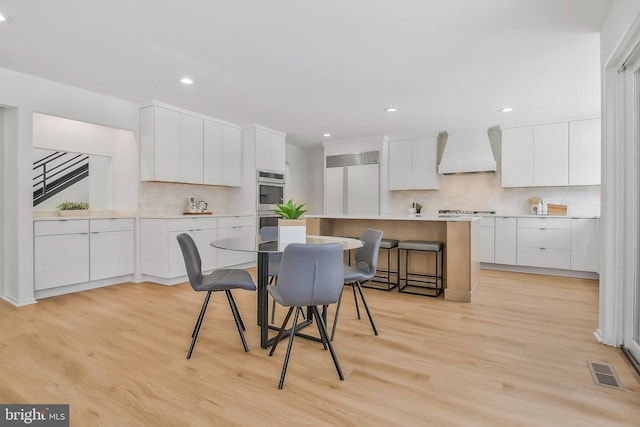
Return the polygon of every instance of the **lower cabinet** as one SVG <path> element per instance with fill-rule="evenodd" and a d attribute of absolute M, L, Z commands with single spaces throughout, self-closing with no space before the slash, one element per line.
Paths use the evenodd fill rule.
<path fill-rule="evenodd" d="M 480 220 L 479 227 L 480 249 L 480 262 L 487 263 L 495 263 L 495 217 L 484 217 Z"/>
<path fill-rule="evenodd" d="M 515 265 L 517 261 L 516 257 L 517 239 L 517 219 L 514 217 L 495 217 L 495 263 L 500 264 Z"/>
<path fill-rule="evenodd" d="M 229 217 L 219 217 L 218 239 L 246 236 L 256 237 L 256 221 L 254 216 L 231 216 Z M 244 252 L 218 249 L 218 262 L 221 267 L 225 267 L 253 262 L 256 262 L 256 253 L 252 252 Z"/>
<path fill-rule="evenodd" d="M 36 291 L 132 274 L 134 270 L 134 220 L 130 218 L 117 218 L 119 219 L 57 220 L 34 220 L 34 287 Z"/>
<path fill-rule="evenodd" d="M 599 219 L 593 219 L 571 218 L 571 269 L 574 270 L 595 272 L 599 272 L 600 249 L 599 238 Z"/>
<path fill-rule="evenodd" d="M 542 217 L 540 218 L 518 218 L 517 253 L 517 265 L 563 269 L 571 269 L 571 221 L 567 218 L 558 218 Z"/>

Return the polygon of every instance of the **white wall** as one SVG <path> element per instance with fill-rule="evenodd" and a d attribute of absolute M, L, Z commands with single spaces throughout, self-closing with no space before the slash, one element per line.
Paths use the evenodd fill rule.
<path fill-rule="evenodd" d="M 286 149 L 285 200 L 293 199 L 298 204 L 302 203 L 306 204 L 305 208 L 310 212 L 315 211 L 313 193 L 313 171 L 311 153 L 310 149 L 287 144 Z"/>
<path fill-rule="evenodd" d="M 5 135 L 3 159 L 4 203 L 3 243 L 4 249 L 5 284 L 3 297 L 15 305 L 34 303 L 33 276 L 32 173 L 33 139 L 33 113 L 41 113 L 119 129 L 138 131 L 138 105 L 133 103 L 8 70 L 0 68 L 0 105 L 8 107 L 5 111 Z"/>

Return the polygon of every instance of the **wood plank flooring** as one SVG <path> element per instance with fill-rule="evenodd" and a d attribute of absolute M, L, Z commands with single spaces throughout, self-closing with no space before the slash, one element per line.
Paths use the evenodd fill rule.
<path fill-rule="evenodd" d="M 206 426 L 210 425 L 401 426 L 640 426 L 640 386 L 619 350 L 599 344 L 592 335 L 597 325 L 598 284 L 594 281 L 483 270 L 472 304 L 376 290 L 364 289 L 381 335 L 374 337 L 366 317 L 357 321 L 351 293 L 345 293 L 334 344 L 346 378 L 340 382 L 328 353 L 317 343 L 297 338 L 294 345 L 284 390 L 276 389 L 286 346 L 282 344 L 272 358 L 259 345 L 254 292 L 234 292 L 245 323 L 250 352 L 244 353 L 225 296 L 214 294 L 192 360 L 185 360 L 191 332 L 204 297 L 185 284 L 169 287 L 149 283 L 125 284 L 40 300 L 39 304 L 16 308 L 0 300 L 0 403 L 69 403 L 71 426 Z M 626 389 L 622 391 L 594 385 L 586 364 L 587 360 L 613 364 Z M 286 310 L 280 307 L 277 312 L 281 319 Z"/>

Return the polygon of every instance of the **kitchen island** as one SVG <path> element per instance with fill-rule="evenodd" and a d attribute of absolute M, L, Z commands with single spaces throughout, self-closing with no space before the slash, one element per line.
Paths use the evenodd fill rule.
<path fill-rule="evenodd" d="M 385 239 L 438 241 L 444 243 L 444 299 L 454 301 L 471 302 L 474 289 L 478 281 L 480 265 L 479 256 L 479 216 L 418 216 L 400 215 L 378 216 L 347 216 L 307 215 L 307 234 L 357 237 L 364 229 L 371 228 L 381 230 Z M 429 273 L 433 261 L 414 263 L 413 253 L 411 269 L 422 268 L 424 273 Z M 380 257 L 379 265 L 386 266 L 386 257 Z"/>

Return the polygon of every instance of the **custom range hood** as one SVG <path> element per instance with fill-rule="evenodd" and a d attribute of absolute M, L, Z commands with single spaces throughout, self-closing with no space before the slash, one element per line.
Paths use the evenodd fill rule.
<path fill-rule="evenodd" d="M 439 160 L 438 173 L 443 174 L 467 173 L 480 172 L 496 172 L 497 165 L 494 155 L 494 151 L 490 142 L 487 129 L 480 129 L 471 131 L 446 133 L 440 133 L 438 138 L 439 144 L 438 156 Z"/>

